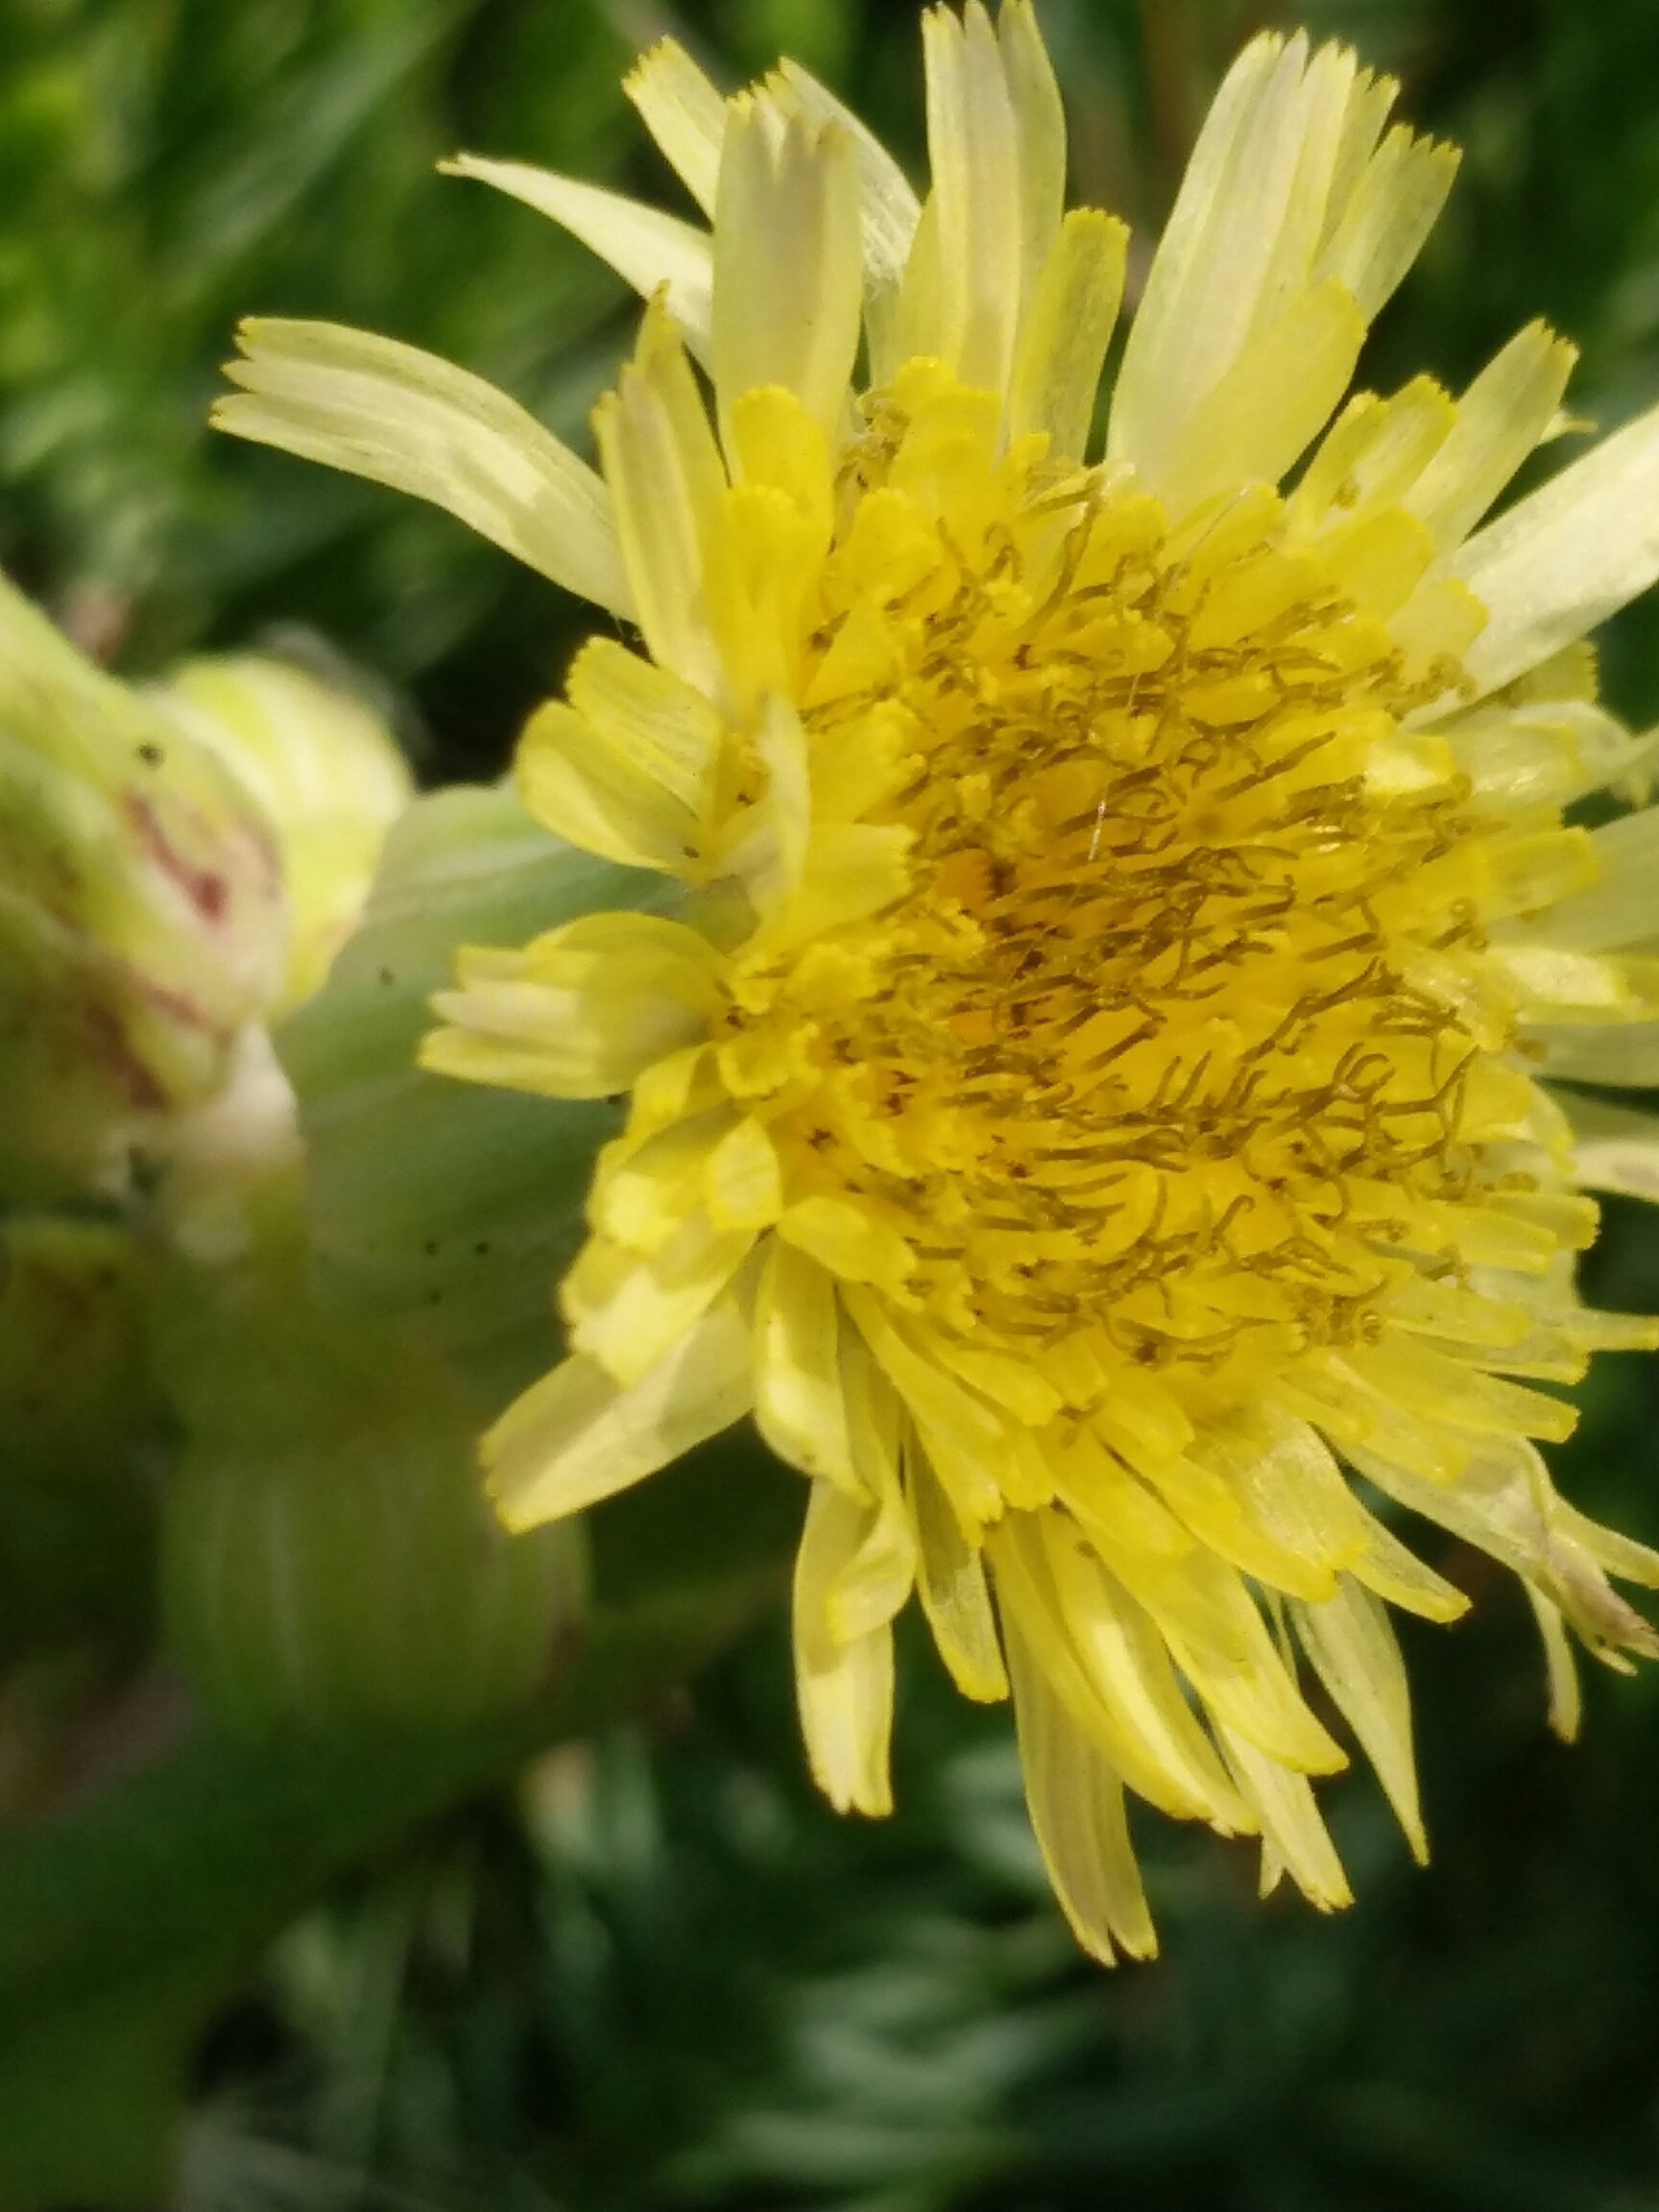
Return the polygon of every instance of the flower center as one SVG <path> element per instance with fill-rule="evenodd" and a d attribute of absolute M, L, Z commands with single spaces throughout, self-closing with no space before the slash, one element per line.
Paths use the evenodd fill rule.
<path fill-rule="evenodd" d="M 1447 1214 L 1494 1182 L 1489 1142 L 1515 1134 L 1530 1087 L 1496 1060 L 1513 1026 L 1501 988 L 1473 1015 L 1469 978 L 1481 971 L 1482 834 L 1445 751 L 1402 733 L 1398 719 L 1418 701 L 1387 628 L 1332 582 L 1328 565 L 1288 542 L 1284 502 L 1254 489 L 1172 537 L 1155 500 L 1101 477 L 1044 483 L 1040 457 L 908 456 L 905 432 L 830 559 L 805 716 L 814 764 L 888 757 L 891 782 L 868 814 L 910 831 L 910 896 L 797 953 L 756 960 L 741 980 L 727 1037 L 788 1036 L 793 1076 L 774 1131 L 796 1153 L 793 1185 L 854 1197 L 908 1240 L 917 1261 L 908 1292 L 941 1328 L 1036 1363 L 1070 1403 L 1089 1403 L 1125 1362 L 1180 1369 L 1193 1388 L 1234 1391 L 1261 1362 L 1370 1335 L 1389 1282 L 1453 1243 Z"/>

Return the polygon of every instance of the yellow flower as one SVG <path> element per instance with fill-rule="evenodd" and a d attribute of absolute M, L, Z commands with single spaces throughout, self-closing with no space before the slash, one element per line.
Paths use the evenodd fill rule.
<path fill-rule="evenodd" d="M 813 1771 L 838 1807 L 886 1810 L 895 1618 L 914 1591 L 964 1693 L 1015 1700 L 1033 1822 L 1071 1925 L 1100 1958 L 1155 1948 L 1123 1814 L 1125 1787 L 1170 1814 L 1262 1838 L 1265 1885 L 1286 1870 L 1324 1909 L 1350 1894 L 1308 1780 L 1346 1763 L 1297 1680 L 1305 1666 L 1345 1718 L 1422 1853 L 1406 1685 L 1386 1606 L 1449 1621 L 1466 1602 L 1369 1511 L 1351 1477 L 1483 1547 L 1524 1577 L 1544 1631 L 1560 1730 L 1576 1718 L 1564 1620 L 1604 1660 L 1659 1647 L 1606 1574 L 1659 1584 L 1659 1556 L 1595 1526 L 1556 1495 L 1533 1439 L 1565 1438 L 1575 1416 L 1557 1394 L 1599 1347 L 1659 1344 L 1653 1324 L 1586 1310 L 1571 1281 L 1598 1216 L 1580 1184 L 1659 1185 L 1645 1125 L 1603 1118 L 1575 1152 L 1575 1107 L 1537 1077 L 1659 1081 L 1659 969 L 1621 950 L 1652 938 L 1659 811 L 1567 828 L 1564 806 L 1639 773 L 1650 753 L 1596 706 L 1586 631 L 1659 576 L 1659 412 L 1646 416 L 1479 530 L 1519 464 L 1556 427 L 1573 349 L 1534 324 L 1455 399 L 1429 379 L 1342 402 L 1367 325 L 1408 268 L 1454 179 L 1454 154 L 1385 122 L 1396 88 L 1338 48 L 1262 36 L 1241 54 L 1210 112 L 1127 338 L 1097 462 L 1086 455 L 1124 275 L 1124 227 L 1094 209 L 1064 213 L 1062 104 L 1027 0 L 924 17 L 932 190 L 924 204 L 863 127 L 795 65 L 725 102 L 672 42 L 642 59 L 628 90 L 711 224 L 709 230 L 516 163 L 455 162 L 572 228 L 649 298 L 637 352 L 596 415 L 602 480 L 500 394 L 405 347 L 317 325 L 252 323 L 223 425 L 427 496 L 637 628 L 645 650 L 596 637 L 525 733 L 517 771 L 529 807 L 571 842 L 667 879 L 659 911 L 593 913 L 517 950 L 469 950 L 422 1056 L 431 1070 L 569 1098 L 629 1093 L 627 1129 L 598 1160 L 587 1244 L 562 1287 L 572 1351 L 485 1439 L 493 1491 L 512 1527 L 577 1512 L 744 1414 L 812 1483 L 794 1586 L 799 1700 Z"/>

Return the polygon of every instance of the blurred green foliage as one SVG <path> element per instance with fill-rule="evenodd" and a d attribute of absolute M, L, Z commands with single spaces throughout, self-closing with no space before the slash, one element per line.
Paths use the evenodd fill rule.
<path fill-rule="evenodd" d="M 1118 2202 L 1143 2212 L 1646 2212 L 1659 2198 L 1659 1676 L 1593 1685 L 1586 1743 L 1568 1753 L 1544 1735 L 1542 1674 L 1521 1600 L 1454 1548 L 1443 1564 L 1482 1600 L 1469 1626 L 1407 1634 L 1435 1865 L 1413 1871 L 1369 1780 L 1337 1785 L 1334 1821 L 1361 1903 L 1330 1924 L 1285 1897 L 1258 1905 L 1247 1853 L 1142 1822 L 1166 1960 L 1108 1978 L 1075 1957 L 1046 1896 L 1022 1812 L 1006 1717 L 961 1706 L 916 1640 L 903 1671 L 896 1818 L 836 1822 L 804 1779 L 776 1615 L 685 1687 L 685 1669 L 754 1607 L 797 1510 L 790 1479 L 716 1462 L 642 1521 L 622 1502 L 598 1596 L 627 1619 L 701 1527 L 710 1548 L 709 1609 L 643 1630 L 607 1695 L 655 1697 L 621 1729 L 593 1729 L 601 1700 L 541 1711 L 526 1731 L 392 1769 L 248 1766 L 209 1741 L 45 1830 L 0 1842 L 0 2180 L 17 2204 L 115 2201 L 98 2127 L 135 2146 L 125 2200 L 142 2204 L 183 2056 L 195 2081 L 180 2200 L 190 2210 L 760 2212 L 1065 2212 Z M 788 49 L 831 80 L 917 164 L 922 108 L 913 10 L 869 0 L 0 0 L 0 558 L 90 646 L 137 674 L 180 651 L 308 624 L 388 683 L 431 778 L 492 775 L 577 637 L 578 612 L 450 522 L 376 490 L 206 436 L 203 413 L 239 313 L 335 316 L 426 345 L 492 376 L 575 441 L 634 321 L 616 284 L 529 210 L 431 174 L 457 144 L 678 200 L 616 84 L 634 47 L 675 28 L 732 84 Z M 1423 366 L 1460 381 L 1535 312 L 1583 345 L 1575 404 L 1609 428 L 1659 394 L 1659 16 L 1650 0 L 1310 0 L 1304 19 L 1404 75 L 1407 114 L 1467 149 L 1451 212 L 1375 336 L 1363 373 L 1385 387 Z M 1074 195 L 1119 208 L 1152 235 L 1214 79 L 1243 34 L 1289 12 L 1229 0 L 1045 0 L 1072 121 Z M 148 1556 L 147 1416 L 100 1458 L 107 1397 L 62 1407 L 60 1471 L 89 1501 L 81 1523 L 41 1467 L 24 1469 L 0 1518 L 1 1647 L 114 1675 L 150 1631 L 114 1562 Z M 1577 1503 L 1650 1540 L 1659 1535 L 1659 1377 L 1637 1361 L 1603 1361 L 1561 1473 Z M 1609 1305 L 1659 1305 L 1659 1238 L 1651 1217 L 1616 1207 L 1590 1286 Z M 1634 610 L 1608 641 L 1608 690 L 1638 720 L 1659 713 L 1659 619 Z M 316 1015 L 309 1044 L 319 1092 L 357 1081 L 349 1030 Z M 63 2058 L 75 2003 L 97 2013 L 98 2101 Z M 765 1501 L 748 1565 L 719 1552 L 740 1495 Z M 102 1372 L 116 1388 L 128 1355 L 116 1279 Z M 38 1231 L 12 1223 L 12 1299 L 23 1296 Z M 51 1364 L 0 1364 L 0 1414 Z M 331 1880 L 252 1978 L 262 1948 L 289 1914 Z M 505 1787 L 490 1777 L 573 1727 Z"/>

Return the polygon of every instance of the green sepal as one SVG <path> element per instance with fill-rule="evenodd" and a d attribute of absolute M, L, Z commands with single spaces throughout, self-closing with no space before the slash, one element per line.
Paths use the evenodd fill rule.
<path fill-rule="evenodd" d="M 429 995 L 452 983 L 455 950 L 463 944 L 513 946 L 589 911 L 661 905 L 673 890 L 660 878 L 590 857 L 539 828 L 511 788 L 455 787 L 421 799 L 393 830 L 364 921 L 336 961 L 326 986 L 278 1030 L 276 1048 L 297 1093 L 308 1161 L 306 1210 L 319 1300 L 345 1312 L 421 1318 L 434 1340 L 453 1355 L 488 1415 L 547 1367 L 557 1354 L 552 1290 L 581 1242 L 587 1189 L 596 1149 L 619 1125 L 614 1106 L 542 1099 L 427 1073 L 414 1064 L 420 1039 L 432 1024 Z"/>

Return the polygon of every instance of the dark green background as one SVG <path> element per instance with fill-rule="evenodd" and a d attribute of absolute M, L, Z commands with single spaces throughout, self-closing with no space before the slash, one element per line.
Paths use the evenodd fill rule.
<path fill-rule="evenodd" d="M 182 2199 L 196 2212 L 250 2206 L 578 2212 L 702 2206 L 1028 2212 L 1114 2205 L 1230 2212 L 1649 2212 L 1659 2199 L 1659 1675 L 1591 1684 L 1585 1743 L 1568 1751 L 1544 1732 L 1542 1668 L 1519 1591 L 1455 1547 L 1433 1555 L 1480 1600 L 1455 1631 L 1407 1626 L 1434 1866 L 1413 1871 L 1368 1777 L 1331 1790 L 1332 1820 L 1362 1901 L 1330 1923 L 1288 1896 L 1256 1904 L 1251 1854 L 1147 1818 L 1139 1823 L 1166 1958 L 1107 1977 L 1076 1959 L 1046 1900 L 1022 1816 L 1006 1716 L 960 1706 L 914 1637 L 901 1696 L 897 1817 L 878 1826 L 835 1821 L 804 1781 L 778 1616 L 637 1719 L 443 1816 L 309 1911 L 198 2048 Z M 493 376 L 577 443 L 633 321 L 617 284 L 530 211 L 431 171 L 456 146 L 540 161 L 680 204 L 616 85 L 634 45 L 677 27 L 730 84 L 790 50 L 848 93 L 916 167 L 922 104 L 913 12 L 867 0 L 6 0 L 0 7 L 0 559 L 92 647 L 137 675 L 181 651 L 310 629 L 371 672 L 432 781 L 496 773 L 526 708 L 557 683 L 582 613 L 445 517 L 283 458 L 210 440 L 201 423 L 238 313 L 334 316 L 424 344 Z M 1468 150 L 1451 212 L 1374 338 L 1363 373 L 1385 386 L 1425 366 L 1455 383 L 1539 312 L 1583 346 L 1576 405 L 1610 428 L 1659 395 L 1659 11 L 1650 0 L 1321 0 L 1307 19 L 1405 77 L 1405 112 Z M 1071 108 L 1074 192 L 1155 228 L 1210 89 L 1241 36 L 1277 13 L 1197 0 L 1050 0 L 1042 12 Z M 1556 1463 L 1575 1501 L 1648 1539 L 1659 1536 L 1659 1368 L 1609 1358 L 1585 1390 L 1582 1432 Z M 1659 1223 L 1615 1205 L 1589 1287 L 1614 1306 L 1659 1305 Z M 1608 641 L 1608 693 L 1637 721 L 1659 710 L 1659 629 L 1638 609 Z"/>

